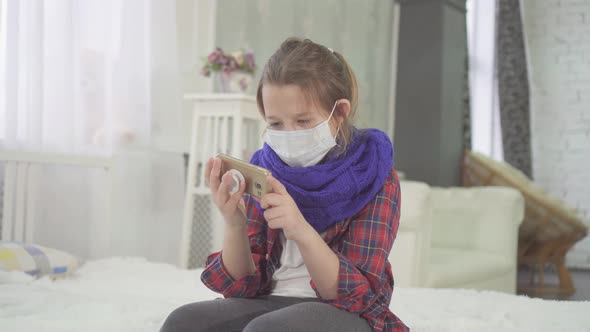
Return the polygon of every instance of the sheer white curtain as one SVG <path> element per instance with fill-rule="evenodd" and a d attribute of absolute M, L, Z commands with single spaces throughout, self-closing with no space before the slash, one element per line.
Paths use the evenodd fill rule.
<path fill-rule="evenodd" d="M 176 6 L 174 1 L 138 0 L 55 0 L 49 1 L 27 0 L 0 0 L 0 148 L 57 152 L 75 155 L 99 155 L 113 158 L 113 168 L 109 175 L 102 171 L 58 168 L 44 169 L 40 185 L 35 238 L 38 242 L 72 251 L 86 257 L 97 257 L 111 255 L 140 255 L 157 260 L 175 262 L 181 221 L 184 170 L 181 154 L 166 148 L 175 145 L 181 138 L 177 133 L 181 116 L 176 37 Z M 110 216 L 101 208 L 108 203 L 112 206 Z"/>
<path fill-rule="evenodd" d="M 495 21 L 496 1 L 487 1 L 467 0 L 467 22 L 468 44 L 471 121 L 472 149 L 498 160 L 503 160 L 503 154 L 498 95 L 498 83 L 496 71 L 496 25 Z"/>

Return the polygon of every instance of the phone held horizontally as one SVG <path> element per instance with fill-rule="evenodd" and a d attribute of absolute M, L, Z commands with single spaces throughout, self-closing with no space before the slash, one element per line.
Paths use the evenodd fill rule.
<path fill-rule="evenodd" d="M 237 191 L 241 181 L 245 181 L 246 186 L 245 193 L 260 198 L 268 192 L 271 191 L 266 181 L 267 176 L 271 175 L 270 171 L 266 169 L 249 163 L 222 153 L 218 153 L 216 157 L 222 160 L 221 174 L 224 175 L 227 171 L 231 171 L 234 181 L 234 186 L 233 191 Z"/>

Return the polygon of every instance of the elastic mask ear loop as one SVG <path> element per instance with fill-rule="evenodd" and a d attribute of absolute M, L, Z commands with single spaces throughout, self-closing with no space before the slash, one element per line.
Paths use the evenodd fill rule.
<path fill-rule="evenodd" d="M 335 109 L 336 105 L 337 107 L 338 101 L 335 102 L 330 114 L 329 118 L 327 120 L 329 121 L 334 113 Z"/>
<path fill-rule="evenodd" d="M 263 130 L 262 130 L 260 134 L 260 138 L 264 143 L 265 139 L 264 140 L 266 133 L 267 135 L 268 126 L 269 125 L 265 126 Z"/>
<path fill-rule="evenodd" d="M 340 124 L 337 129 L 337 131 L 335 135 L 334 139 L 336 143 L 336 145 L 340 147 L 340 142 L 338 140 L 338 136 L 340 128 Z"/>
<path fill-rule="evenodd" d="M 337 106 L 338 102 L 337 100 L 334 105 L 332 110 L 328 119 L 328 123 L 329 121 L 333 115 L 335 111 L 335 107 Z M 338 139 L 337 141 L 339 131 L 340 129 L 340 125 L 338 125 L 336 134 L 335 135 L 334 140 L 335 140 L 337 145 L 339 146 Z"/>

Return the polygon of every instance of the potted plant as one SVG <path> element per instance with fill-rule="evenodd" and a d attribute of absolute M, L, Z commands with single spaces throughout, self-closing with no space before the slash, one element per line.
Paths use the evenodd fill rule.
<path fill-rule="evenodd" d="M 201 74 L 206 77 L 213 75 L 215 82 L 217 91 L 224 92 L 245 92 L 252 81 L 256 66 L 253 53 L 240 50 L 226 54 L 221 48 L 217 47 L 213 52 L 208 55 L 201 70 Z"/>

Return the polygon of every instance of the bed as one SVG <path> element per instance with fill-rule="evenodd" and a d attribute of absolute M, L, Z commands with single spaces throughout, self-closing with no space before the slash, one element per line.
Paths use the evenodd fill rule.
<path fill-rule="evenodd" d="M 35 278 L 25 273 L 0 271 L 0 332 L 23 331 L 88 331 L 157 331 L 168 314 L 182 304 L 219 298 L 199 281 L 200 269 L 187 270 L 168 264 L 152 262 L 140 257 L 110 257 L 103 259 L 89 260 L 71 274 L 55 280 L 47 276 Z M 492 292 L 396 287 L 390 308 L 415 331 L 590 331 L 590 302 L 564 302 L 543 300 Z M 54 164 L 111 171 L 109 159 L 0 151 L 0 160 L 4 173 L 2 189 L 3 214 L 0 218 L 2 239 L 33 242 L 35 205 L 35 165 Z M 108 237 L 93 245 L 98 248 L 108 245 Z"/>
<path fill-rule="evenodd" d="M 144 259 L 115 257 L 87 262 L 71 277 L 54 281 L 47 278 L 36 279 L 24 274 L 13 272 L 0 272 L 0 331 L 84 331 L 88 332 L 119 331 L 157 331 L 169 312 L 185 303 L 213 299 L 219 296 L 208 290 L 199 280 L 200 270 L 185 270 L 166 264 L 149 262 Z M 564 302 L 543 300 L 492 292 L 483 292 L 471 290 L 460 290 L 395 288 L 391 308 L 415 331 L 590 331 L 590 302 Z"/>

